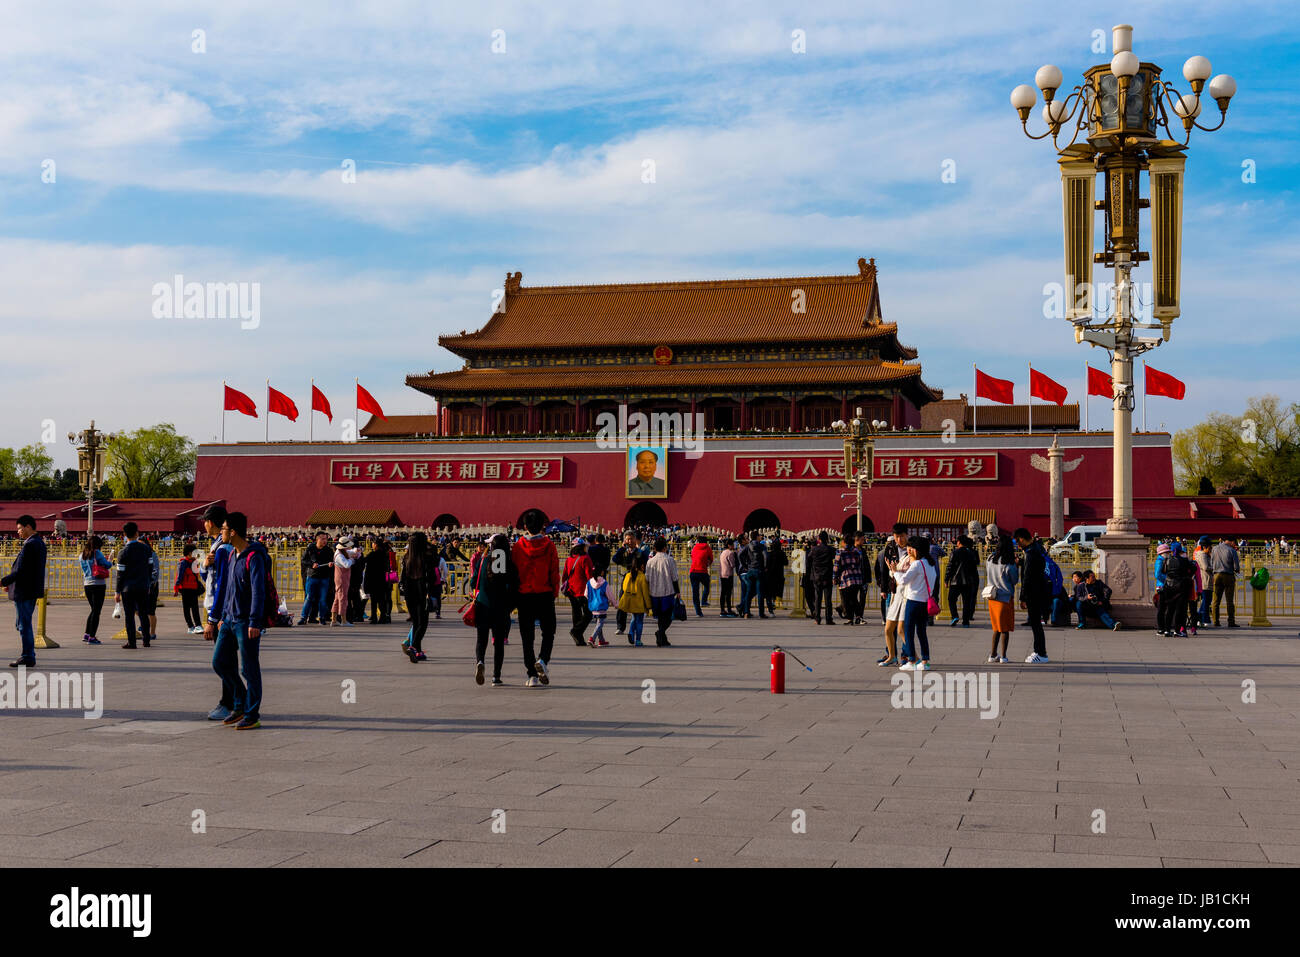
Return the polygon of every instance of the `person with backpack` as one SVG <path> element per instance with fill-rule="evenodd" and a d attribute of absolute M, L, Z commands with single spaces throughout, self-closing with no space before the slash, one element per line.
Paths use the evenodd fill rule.
<path fill-rule="evenodd" d="M 651 610 L 651 598 L 648 584 L 645 574 L 646 560 L 638 554 L 635 558 L 632 569 L 625 575 L 618 604 L 619 611 L 631 617 L 627 632 L 628 643 L 636 647 L 643 647 L 642 639 L 645 615 Z"/>
<path fill-rule="evenodd" d="M 1157 549 L 1159 557 L 1163 558 L 1162 567 L 1157 573 L 1160 584 L 1157 629 L 1157 635 L 1164 637 L 1187 637 L 1185 626 L 1188 596 L 1191 584 L 1191 561 L 1184 556 L 1182 545 L 1176 542 L 1172 544 L 1162 543 Z"/>
<path fill-rule="evenodd" d="M 223 524 L 223 541 L 231 546 L 228 566 L 213 603 L 219 615 L 217 625 L 220 675 L 234 690 L 232 714 L 222 723 L 240 730 L 259 729 L 262 697 L 262 681 L 260 665 L 260 639 L 268 617 L 268 580 L 270 576 L 270 560 L 264 545 L 247 539 L 247 518 L 240 512 L 230 512 Z"/>
<path fill-rule="evenodd" d="M 1051 585 L 1047 571 L 1047 554 L 1041 543 L 1031 535 L 1027 529 L 1022 527 L 1015 530 L 1014 538 L 1022 550 L 1024 559 L 1023 574 L 1021 580 L 1021 602 L 1028 613 L 1028 623 L 1033 635 L 1033 650 L 1026 660 L 1026 664 L 1051 663 L 1047 655 L 1043 622 L 1048 615 L 1048 609 L 1051 597 Z"/>
<path fill-rule="evenodd" d="M 173 593 L 180 595 L 188 634 L 201 634 L 203 630 L 200 615 L 198 596 L 201 590 L 201 584 L 195 572 L 193 554 L 196 547 L 192 544 L 185 544 L 183 551 L 183 556 L 177 568 Z"/>
<path fill-rule="evenodd" d="M 523 517 L 526 534 L 519 537 L 512 547 L 511 555 L 518 574 L 518 620 L 525 664 L 528 677 L 526 685 L 549 684 L 549 668 L 556 627 L 555 602 L 560 590 L 560 580 L 557 551 L 554 542 L 541 532 L 546 519 L 538 509 L 528 509 Z M 534 634 L 539 623 L 542 636 L 541 655 L 534 660 Z"/>
<path fill-rule="evenodd" d="M 519 585 L 518 571 L 512 558 L 510 541 L 505 534 L 498 533 L 489 540 L 485 558 L 479 562 L 474 581 L 475 605 L 476 653 L 475 682 L 481 686 L 485 679 L 485 659 L 488 640 L 491 635 L 494 648 L 494 666 L 492 688 L 503 687 L 501 675 L 511 621 L 511 611 L 518 605 Z M 525 687 L 538 687 L 539 683 L 531 668 Z M 527 666 L 531 643 L 527 643 L 525 656 Z M 520 617 L 522 627 L 523 613 L 521 608 Z"/>
<path fill-rule="evenodd" d="M 116 555 L 117 585 L 116 599 L 122 604 L 127 634 L 127 641 L 123 648 L 133 650 L 137 648 L 136 619 L 138 615 L 140 626 L 140 638 L 145 648 L 150 647 L 151 635 L 149 624 L 149 593 L 152 586 L 152 550 L 148 544 L 140 539 L 138 525 L 130 521 L 124 524 L 123 532 L 128 542 Z"/>
<path fill-rule="evenodd" d="M 81 552 L 80 562 L 84 580 L 83 585 L 84 593 L 90 606 L 90 610 L 86 623 L 83 641 L 94 646 L 102 643 L 96 637 L 111 570 L 111 566 L 101 551 L 103 541 L 97 536 L 92 535 L 87 540 Z"/>
<path fill-rule="evenodd" d="M 601 572 L 595 572 L 585 586 L 585 600 L 590 614 L 595 623 L 595 629 L 588 643 L 591 647 L 607 647 L 609 643 L 604 637 L 603 630 L 612 598 L 608 581 Z"/>
<path fill-rule="evenodd" d="M 584 632 L 592 617 L 586 598 L 586 585 L 595 571 L 587 552 L 587 542 L 580 536 L 572 544 L 570 554 L 566 560 L 562 575 L 562 591 L 571 604 L 572 622 L 570 633 L 579 647 L 585 644 Z"/>

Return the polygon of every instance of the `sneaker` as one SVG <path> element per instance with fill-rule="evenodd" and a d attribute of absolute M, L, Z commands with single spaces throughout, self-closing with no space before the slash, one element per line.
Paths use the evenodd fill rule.
<path fill-rule="evenodd" d="M 1112 628 L 1112 631 L 1117 631 L 1121 630 L 1121 623 L 1118 621 L 1116 621 Z"/>
<path fill-rule="evenodd" d="M 299 618 L 296 625 L 301 626 L 307 623 L 309 619 L 303 618 Z"/>
<path fill-rule="evenodd" d="M 260 718 L 250 716 L 246 716 L 235 725 L 236 730 L 247 730 L 260 728 Z"/>
<path fill-rule="evenodd" d="M 987 659 L 987 663 L 998 663 L 1000 660 L 998 656 L 994 655 L 990 655 Z"/>
<path fill-rule="evenodd" d="M 923 660 L 917 663 L 914 670 L 919 671 L 927 671 L 932 670 L 930 663 L 927 661 Z"/>
<path fill-rule="evenodd" d="M 1039 655 L 1036 653 L 1032 653 L 1025 659 L 1026 663 L 1049 663 L 1049 659 L 1047 656 Z"/>
<path fill-rule="evenodd" d="M 883 664 L 890 659 L 890 655 L 886 654 L 878 658 L 876 663 L 878 666 Z"/>
<path fill-rule="evenodd" d="M 898 659 L 894 656 L 889 658 L 882 658 L 877 663 L 877 667 L 892 667 L 898 665 Z"/>
<path fill-rule="evenodd" d="M 549 672 L 545 661 L 541 659 L 537 659 L 535 665 L 535 669 L 537 673 L 537 679 L 542 684 L 549 684 Z"/>
<path fill-rule="evenodd" d="M 603 639 L 598 642 L 598 647 L 609 647 L 609 642 Z"/>
<path fill-rule="evenodd" d="M 629 645 L 635 645 L 637 642 L 633 636 L 628 636 L 628 641 Z M 622 634 L 622 632 L 619 633 Z"/>
<path fill-rule="evenodd" d="M 232 710 L 220 704 L 207 714 L 207 719 L 215 721 L 219 720 L 223 721 L 231 716 Z"/>
<path fill-rule="evenodd" d="M 485 676 L 485 669 L 483 660 L 476 663 L 475 674 L 475 682 L 480 686 L 484 684 Z"/>
<path fill-rule="evenodd" d="M 960 617 L 953 617 L 949 624 L 950 627 L 956 627 L 960 621 Z"/>
<path fill-rule="evenodd" d="M 424 652 L 420 651 L 416 653 L 416 661 L 427 661 L 427 656 Z"/>
<path fill-rule="evenodd" d="M 529 676 L 525 682 L 525 687 L 531 688 L 540 686 L 540 682 L 536 676 Z"/>
<path fill-rule="evenodd" d="M 999 657 L 999 663 L 1004 664 L 1011 664 L 1010 659 L 1005 656 Z"/>
<path fill-rule="evenodd" d="M 494 677 L 491 682 L 491 686 L 495 688 L 504 687 L 504 682 L 498 677 Z"/>
<path fill-rule="evenodd" d="M 904 671 L 912 671 L 916 670 L 914 664 L 910 662 L 904 662 L 899 665 L 899 670 Z"/>
<path fill-rule="evenodd" d="M 588 646 L 593 648 L 597 647 L 597 643 L 596 639 L 592 638 L 587 640 Z"/>
<path fill-rule="evenodd" d="M 243 712 L 232 712 L 223 720 L 223 724 L 229 726 L 237 725 L 244 717 Z"/>
<path fill-rule="evenodd" d="M 418 653 L 413 646 L 408 644 L 404 646 L 403 650 L 412 664 L 418 662 Z"/>

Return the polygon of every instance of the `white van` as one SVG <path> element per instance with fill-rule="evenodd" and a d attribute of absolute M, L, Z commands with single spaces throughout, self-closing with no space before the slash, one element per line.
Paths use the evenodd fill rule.
<path fill-rule="evenodd" d="M 1078 525 L 1071 528 L 1063 539 L 1052 545 L 1050 551 L 1052 555 L 1063 554 L 1070 554 L 1075 546 L 1079 546 L 1080 550 L 1084 552 L 1090 552 L 1095 551 L 1097 538 L 1106 533 L 1106 525 Z"/>

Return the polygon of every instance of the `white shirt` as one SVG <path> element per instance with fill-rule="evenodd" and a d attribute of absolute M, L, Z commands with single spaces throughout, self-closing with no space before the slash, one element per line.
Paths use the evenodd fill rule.
<path fill-rule="evenodd" d="M 651 597 L 665 597 L 674 593 L 673 584 L 679 581 L 678 572 L 676 562 L 669 553 L 665 552 L 657 552 L 648 559 L 645 571 Z"/>
<path fill-rule="evenodd" d="M 901 593 L 895 593 L 889 603 L 886 613 L 886 621 L 903 622 L 906 603 L 901 597 Z M 911 562 L 910 554 L 904 552 L 897 565 L 895 575 L 901 572 L 905 572 L 910 566 Z"/>
<path fill-rule="evenodd" d="M 921 560 L 909 566 L 905 571 L 894 571 L 894 577 L 899 587 L 898 593 L 907 601 L 927 601 L 929 596 L 934 594 L 933 590 L 937 581 L 937 570 L 927 561 Z"/>

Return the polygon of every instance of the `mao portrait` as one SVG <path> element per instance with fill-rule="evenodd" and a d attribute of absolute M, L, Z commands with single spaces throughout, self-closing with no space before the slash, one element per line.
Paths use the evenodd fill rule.
<path fill-rule="evenodd" d="M 628 498 L 667 498 L 667 449 L 663 445 L 655 447 L 633 447 L 628 449 L 626 474 Z"/>

